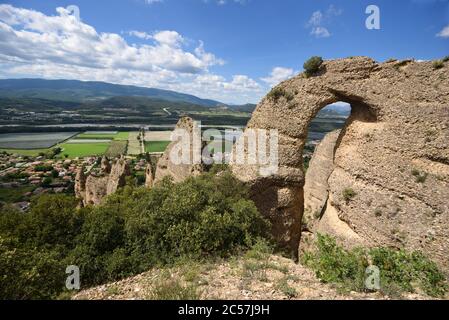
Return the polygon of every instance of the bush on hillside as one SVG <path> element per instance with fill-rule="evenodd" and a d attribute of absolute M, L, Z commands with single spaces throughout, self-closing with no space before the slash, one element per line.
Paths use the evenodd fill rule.
<path fill-rule="evenodd" d="M 69 265 L 80 266 L 82 287 L 119 279 L 145 271 L 154 266 L 164 266 L 185 258 L 194 259 L 229 255 L 239 249 L 248 247 L 259 237 L 267 235 L 268 224 L 259 214 L 253 202 L 249 200 L 247 188 L 226 170 L 217 175 L 210 173 L 174 185 L 168 178 L 151 190 L 127 186 L 107 199 L 102 206 L 77 209 L 77 200 L 72 197 L 60 195 L 45 195 L 33 201 L 29 212 L 25 214 L 6 206 L 0 209 L 0 237 L 3 241 L 0 250 L 2 256 L 0 286 L 0 299 L 54 298 L 63 290 L 65 283 L 65 268 Z"/>
<path fill-rule="evenodd" d="M 304 63 L 303 67 L 305 71 L 306 76 L 311 76 L 319 71 L 320 68 L 323 63 L 323 59 L 322 58 L 317 56 L 313 56 Z"/>
<path fill-rule="evenodd" d="M 438 268 L 436 264 L 419 252 L 408 252 L 404 250 L 397 250 L 390 248 L 380 248 L 366 249 L 358 248 L 350 250 L 346 250 L 339 246 L 334 239 L 328 236 L 318 234 L 316 245 L 316 251 L 303 254 L 302 262 L 315 271 L 318 278 L 327 283 L 336 283 L 341 287 L 348 290 L 365 291 L 366 268 L 370 265 L 378 267 L 380 271 L 380 277 L 381 291 L 388 293 L 395 292 L 399 294 L 403 292 L 415 292 L 418 287 L 429 295 L 435 297 L 443 297 L 448 289 L 445 276 Z"/>

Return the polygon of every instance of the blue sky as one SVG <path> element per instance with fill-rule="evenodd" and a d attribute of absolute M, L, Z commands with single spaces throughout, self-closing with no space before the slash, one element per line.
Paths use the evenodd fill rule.
<path fill-rule="evenodd" d="M 35 77 L 95 80 L 175 90 L 230 103 L 257 102 L 273 85 L 301 71 L 304 61 L 311 56 L 318 55 L 326 59 L 363 55 L 381 61 L 391 58 L 411 58 L 427 60 L 449 55 L 449 0 L 356 0 L 303 0 L 131 0 L 97 1 L 77 0 L 63 1 L 20 0 L 16 1 L 0 1 L 0 78 Z M 380 10 L 381 30 L 368 30 L 365 26 L 367 5 L 376 4 Z M 79 8 L 79 21 L 75 11 L 67 7 L 73 4 Z"/>

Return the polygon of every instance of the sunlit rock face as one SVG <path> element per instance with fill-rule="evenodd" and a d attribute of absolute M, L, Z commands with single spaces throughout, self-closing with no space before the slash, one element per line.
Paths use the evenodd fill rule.
<path fill-rule="evenodd" d="M 120 188 L 126 186 L 126 177 L 130 175 L 129 163 L 122 157 L 115 160 L 112 166 L 105 157 L 101 163 L 101 175 L 95 176 L 90 174 L 86 175 L 83 168 L 78 169 L 75 181 L 75 193 L 77 197 L 83 201 L 83 205 L 96 205 L 101 204 L 105 197 L 114 193 Z"/>
<path fill-rule="evenodd" d="M 327 219 L 325 225 L 328 232 L 333 234 L 333 224 L 339 223 L 338 236 L 346 245 L 388 246 L 422 250 L 449 271 L 448 251 L 449 241 L 449 67 L 447 62 L 442 69 L 434 69 L 432 62 L 394 61 L 380 64 L 365 56 L 324 62 L 319 72 L 309 78 L 301 74 L 280 84 L 276 89 L 282 94 L 267 96 L 260 102 L 246 129 L 277 129 L 279 133 L 279 171 L 270 177 L 259 176 L 257 166 L 232 164 L 232 169 L 236 176 L 250 185 L 253 198 L 262 214 L 271 219 L 273 234 L 280 244 L 296 252 L 299 244 L 304 206 L 304 179 L 302 154 L 310 122 L 323 107 L 341 101 L 350 103 L 352 111 L 344 129 L 340 133 L 335 143 L 333 166 L 327 181 L 326 205 L 319 217 L 318 226 L 323 219 Z"/>
<path fill-rule="evenodd" d="M 174 182 L 181 182 L 189 177 L 198 175 L 204 172 L 204 167 L 201 161 L 201 156 L 197 162 L 194 156 L 201 155 L 201 150 L 202 146 L 200 129 L 191 117 L 183 117 L 178 122 L 173 133 L 178 137 L 174 137 L 173 141 L 167 147 L 162 157 L 158 161 L 156 169 L 154 183 L 160 182 L 162 180 L 166 177 L 171 177 Z M 186 151 L 186 155 L 182 153 Z"/>

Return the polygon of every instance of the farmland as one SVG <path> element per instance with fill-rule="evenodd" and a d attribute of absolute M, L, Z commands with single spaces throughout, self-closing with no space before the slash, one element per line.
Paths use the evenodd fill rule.
<path fill-rule="evenodd" d="M 5 134 L 0 134 L 0 148 L 9 149 L 21 149 L 25 150 L 42 149 L 50 148 L 63 141 L 68 139 L 76 134 L 76 132 L 60 132 L 56 133 L 27 133 Z"/>
<path fill-rule="evenodd" d="M 129 132 L 106 131 L 102 132 L 94 131 L 88 131 L 78 135 L 61 146 L 63 150 L 62 153 L 70 158 L 79 157 L 105 155 L 109 157 L 116 157 L 127 152 Z"/>
<path fill-rule="evenodd" d="M 106 152 L 109 147 L 110 143 L 100 142 L 95 143 L 82 144 L 78 144 L 66 143 L 59 146 L 62 148 L 62 154 L 68 156 L 68 158 L 72 158 L 92 156 L 98 156 L 102 155 Z"/>
<path fill-rule="evenodd" d="M 145 141 L 145 152 L 152 153 L 160 153 L 164 152 L 167 147 L 171 142 L 172 141 Z"/>
<path fill-rule="evenodd" d="M 18 154 L 24 156 L 34 157 L 39 155 L 50 151 L 50 149 L 34 149 L 30 150 L 20 149 L 6 149 L 2 148 L 1 147 L 0 152 L 6 152 L 10 154 Z"/>
<path fill-rule="evenodd" d="M 95 139 L 102 140 L 106 139 L 113 140 L 120 140 L 124 141 L 128 140 L 129 134 L 129 132 L 97 132 L 90 131 L 83 133 L 76 136 L 76 139 L 80 139 L 95 140 Z"/>
<path fill-rule="evenodd" d="M 127 154 L 130 155 L 136 155 L 141 154 L 142 151 L 141 146 L 141 142 L 138 138 L 139 136 L 139 132 L 130 132 L 129 135 L 128 143 L 128 147 Z"/>
<path fill-rule="evenodd" d="M 52 149 L 57 147 L 63 149 L 57 157 L 64 157 L 73 158 L 91 156 L 99 156 L 105 154 L 110 157 L 115 157 L 127 152 L 129 132 L 114 132 L 110 131 L 106 132 L 89 131 L 78 134 L 74 132 L 40 133 L 16 134 L 0 134 L 0 152 L 3 151 L 13 154 L 19 154 L 25 156 L 36 156 L 51 153 Z"/>
<path fill-rule="evenodd" d="M 115 140 L 111 142 L 105 154 L 107 157 L 112 158 L 117 157 L 123 154 L 126 154 L 127 150 L 128 142 L 127 140 Z"/>
<path fill-rule="evenodd" d="M 172 131 L 147 131 L 145 135 L 145 141 L 170 141 L 171 139 L 171 137 Z"/>

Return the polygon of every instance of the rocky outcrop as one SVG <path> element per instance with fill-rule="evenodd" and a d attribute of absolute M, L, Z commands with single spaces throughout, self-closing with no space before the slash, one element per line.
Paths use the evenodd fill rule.
<path fill-rule="evenodd" d="M 130 175 L 129 165 L 125 159 L 121 157 L 114 162 L 112 166 L 109 166 L 109 161 L 103 158 L 101 165 L 102 170 L 100 175 L 94 175 L 90 174 L 86 177 L 84 173 L 84 167 L 78 170 L 75 182 L 75 192 L 77 197 L 83 200 L 83 205 L 97 205 L 101 203 L 105 197 L 114 193 L 126 184 L 126 177 Z"/>
<path fill-rule="evenodd" d="M 260 211 L 272 221 L 274 235 L 280 243 L 296 252 L 300 238 L 300 225 L 304 207 L 303 197 L 305 180 L 302 165 L 302 153 L 306 138 L 308 126 L 320 109 L 332 103 L 343 101 L 351 104 L 352 112 L 337 141 L 334 158 L 334 168 L 328 179 L 329 196 L 328 203 L 332 216 L 349 228 L 348 243 L 354 243 L 354 233 L 365 245 L 402 247 L 424 251 L 445 269 L 449 270 L 448 252 L 449 244 L 449 121 L 449 65 L 447 61 L 442 68 L 435 68 L 432 62 L 396 61 L 381 64 L 363 56 L 326 62 L 315 76 L 307 77 L 302 74 L 282 83 L 258 105 L 248 125 L 248 129 L 276 129 L 279 133 L 279 171 L 268 177 L 258 175 L 258 166 L 232 164 L 232 169 L 236 176 L 250 185 L 253 197 Z M 322 216 L 327 218 L 327 209 Z"/>
<path fill-rule="evenodd" d="M 75 187 L 74 185 L 75 196 L 79 199 L 84 199 L 85 195 L 86 177 L 85 172 L 84 174 L 85 169 L 83 165 L 77 169 L 75 179 Z"/>
<path fill-rule="evenodd" d="M 109 160 L 106 156 L 103 156 L 102 160 L 101 161 L 101 171 L 107 174 L 109 174 L 111 171 L 111 166 Z"/>
<path fill-rule="evenodd" d="M 339 129 L 326 135 L 319 145 L 315 149 L 313 156 L 309 164 L 309 168 L 306 173 L 304 189 L 304 221 L 307 221 L 307 225 L 310 229 L 321 218 L 326 207 L 329 196 L 329 189 L 328 180 L 334 169 L 334 152 L 338 138 L 341 132 Z"/>
<path fill-rule="evenodd" d="M 145 186 L 148 188 L 152 188 L 154 183 L 154 181 L 152 169 L 151 163 L 149 163 L 146 168 L 145 173 Z"/>
<path fill-rule="evenodd" d="M 202 148 L 201 135 L 201 130 L 191 117 L 183 117 L 178 122 L 172 135 L 172 142 L 166 149 L 163 155 L 158 161 L 156 170 L 154 183 L 156 183 L 168 176 L 172 178 L 175 183 L 180 182 L 191 176 L 198 175 L 205 171 L 201 159 L 201 152 Z"/>

